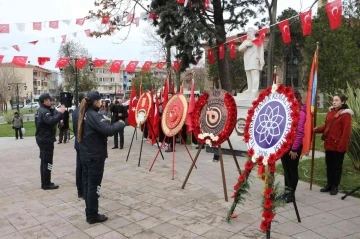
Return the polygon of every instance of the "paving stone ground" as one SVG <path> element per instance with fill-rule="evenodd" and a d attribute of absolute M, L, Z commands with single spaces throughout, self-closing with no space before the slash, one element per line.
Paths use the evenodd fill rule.
<path fill-rule="evenodd" d="M 40 190 L 39 160 L 39 151 L 33 137 L 26 137 L 23 141 L 12 138 L 0 138 L 0 237 L 13 239 L 22 238 L 120 238 L 145 239 L 162 238 L 199 238 L 222 239 L 265 238 L 265 234 L 260 231 L 259 227 L 261 220 L 261 196 L 263 185 L 259 179 L 253 178 L 250 193 L 245 204 L 237 207 L 236 212 L 238 216 L 230 224 L 224 221 L 232 201 L 224 202 L 220 165 L 212 161 L 212 155 L 203 151 L 185 189 L 180 188 L 191 164 L 184 147 L 177 146 L 176 153 L 175 180 L 171 180 L 172 155 L 164 152 L 165 160 L 158 158 L 152 171 L 148 171 L 157 148 L 145 143 L 143 147 L 141 166 L 137 167 L 140 148 L 140 134 L 134 144 L 127 163 L 126 158 L 133 129 L 128 126 L 125 131 L 126 144 L 123 150 L 116 149 L 112 150 L 113 139 L 109 138 L 108 146 L 109 157 L 106 161 L 104 177 L 101 189 L 100 212 L 105 214 L 110 218 L 106 223 L 90 225 L 85 222 L 84 201 L 78 199 L 75 183 L 75 151 L 73 147 L 73 140 L 66 144 L 56 145 L 52 180 L 61 186 L 58 190 L 46 191 Z M 311 192 L 308 183 L 300 182 L 297 191 L 297 202 L 302 222 L 298 224 L 292 203 L 278 209 L 272 228 L 272 238 L 303 238 L 307 239 L 330 238 L 342 238 L 351 239 L 360 238 L 360 199 L 351 197 L 341 200 L 342 193 L 336 196 L 321 193 L 316 185 Z M 228 194 L 232 196 L 232 189 L 238 175 L 232 156 L 224 156 Z M 244 164 L 246 158 L 238 158 L 240 165 Z M 193 156 L 197 153 L 195 148 L 189 149 Z M 278 180 L 283 181 L 282 176 L 278 176 Z"/>

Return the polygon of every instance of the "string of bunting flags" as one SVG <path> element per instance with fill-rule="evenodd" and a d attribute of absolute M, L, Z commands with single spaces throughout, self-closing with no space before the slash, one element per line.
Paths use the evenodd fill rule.
<path fill-rule="evenodd" d="M 269 27 L 263 28 L 257 31 L 258 37 L 251 41 L 255 44 L 260 47 L 263 43 L 270 27 L 277 25 L 278 25 L 284 43 L 287 44 L 291 42 L 290 25 L 290 19 L 294 18 L 299 17 L 301 23 L 303 36 L 309 36 L 312 32 L 312 11 L 311 9 L 294 16 L 269 26 Z M 221 60 L 225 57 L 225 44 L 227 44 L 230 52 L 230 56 L 233 60 L 236 56 L 236 52 L 235 43 L 239 38 L 243 43 L 247 38 L 246 34 L 242 36 L 235 38 L 231 40 L 221 44 L 212 47 L 207 50 L 208 62 L 211 64 L 215 63 L 215 54 L 214 50 L 217 48 L 218 59 Z M 335 30 L 341 26 L 342 16 L 342 4 L 341 0 L 336 0 L 325 4 L 325 7 L 329 22 L 331 30 Z"/>
<path fill-rule="evenodd" d="M 119 73 L 124 62 L 124 60 L 114 60 L 100 59 L 90 60 L 87 58 L 80 58 L 76 60 L 75 67 L 79 69 L 83 69 L 86 64 L 91 61 L 95 68 L 99 67 L 103 67 L 108 61 L 109 65 L 109 71 L 113 73 Z M 155 68 L 161 70 L 165 67 L 167 61 L 152 62 L 154 61 L 143 61 L 141 68 L 142 71 L 148 71 Z M 11 63 L 21 67 L 25 67 L 29 57 L 27 56 L 13 56 Z M 126 72 L 131 73 L 135 72 L 140 62 L 135 60 L 130 60 L 126 66 L 125 69 Z M 55 68 L 65 68 L 68 64 L 70 62 L 70 58 L 63 57 L 58 59 L 56 63 Z M 38 65 L 41 66 L 45 65 L 46 62 L 50 61 L 50 57 L 37 57 Z M 180 69 L 180 59 L 173 62 L 172 68 L 176 71 Z M 0 55 L 0 64 L 3 64 L 3 62 L 5 55 Z"/>

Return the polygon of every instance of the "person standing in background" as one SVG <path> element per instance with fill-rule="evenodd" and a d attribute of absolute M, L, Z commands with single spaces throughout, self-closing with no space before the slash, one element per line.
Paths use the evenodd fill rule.
<path fill-rule="evenodd" d="M 75 140 L 74 147 L 76 151 L 76 183 L 78 194 L 78 198 L 80 198 L 84 199 L 83 182 L 82 178 L 82 174 L 83 170 L 82 171 L 82 166 L 80 158 L 80 151 L 79 144 L 77 139 L 78 119 L 79 111 L 79 107 L 77 107 L 74 111 L 72 115 L 73 127 L 73 131 L 75 136 Z M 83 102 L 81 101 L 85 98 L 85 94 L 84 93 L 80 93 L 79 96 L 79 102 Z"/>
<path fill-rule="evenodd" d="M 125 121 L 128 116 L 128 113 L 126 107 L 122 105 L 122 100 L 118 100 L 118 101 L 115 105 L 112 111 L 113 113 L 113 120 L 114 122 L 118 122 L 120 120 Z M 124 143 L 124 128 L 121 128 L 119 131 L 114 134 L 114 147 L 111 149 L 115 149 L 118 148 L 118 139 L 120 136 L 120 149 L 123 149 Z"/>
<path fill-rule="evenodd" d="M 333 96 L 332 106 L 326 116 L 325 125 L 318 127 L 314 129 L 315 133 L 323 133 L 321 139 L 324 140 L 325 156 L 327 176 L 327 183 L 324 187 L 320 189 L 320 192 L 330 192 L 330 195 L 337 195 L 338 191 L 338 187 L 341 181 L 342 169 L 343 162 L 345 154 L 348 150 L 349 138 L 350 140 L 352 118 L 351 118 L 354 113 L 348 106 L 346 103 L 347 99 L 345 95 L 341 94 L 337 94 Z"/>
<path fill-rule="evenodd" d="M 23 126 L 23 122 L 21 117 L 18 112 L 15 112 L 12 120 L 12 127 L 15 131 L 15 135 L 16 139 L 17 140 L 20 135 L 20 139 L 23 139 L 23 137 L 21 129 Z"/>
<path fill-rule="evenodd" d="M 58 144 L 61 144 L 64 139 L 64 145 L 67 141 L 68 132 L 69 126 L 69 113 L 66 109 L 61 120 L 58 126 L 59 130 L 59 140 Z"/>

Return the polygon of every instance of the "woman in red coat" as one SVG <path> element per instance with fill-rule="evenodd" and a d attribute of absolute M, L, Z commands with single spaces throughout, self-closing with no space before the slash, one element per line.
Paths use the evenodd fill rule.
<path fill-rule="evenodd" d="M 327 114 L 325 124 L 326 125 L 315 128 L 315 133 L 323 133 L 322 140 L 324 140 L 325 156 L 327 171 L 327 183 L 324 187 L 319 190 L 322 192 L 330 192 L 330 195 L 336 195 L 338 192 L 338 185 L 340 184 L 342 171 L 342 166 L 345 154 L 348 150 L 348 144 L 350 136 L 351 130 L 351 119 L 353 112 L 346 103 L 346 96 L 342 94 L 338 94 L 333 96 L 332 106 Z"/>

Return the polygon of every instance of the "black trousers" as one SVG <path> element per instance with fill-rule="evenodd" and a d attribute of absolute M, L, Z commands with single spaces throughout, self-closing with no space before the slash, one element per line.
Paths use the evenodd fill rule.
<path fill-rule="evenodd" d="M 345 153 L 343 152 L 329 151 L 325 151 L 325 158 L 327 169 L 327 185 L 334 187 L 338 187 L 340 183 L 341 179 L 342 171 L 342 167 Z"/>
<path fill-rule="evenodd" d="M 286 152 L 282 158 L 281 159 L 282 164 L 284 169 L 285 189 L 294 191 L 296 190 L 299 178 L 298 169 L 299 161 L 302 150 L 302 146 L 296 151 L 298 156 L 294 159 L 291 159 L 290 154 L 289 156 L 290 151 Z"/>
<path fill-rule="evenodd" d="M 94 219 L 97 215 L 99 206 L 98 199 L 100 195 L 101 184 L 103 176 L 104 170 L 105 158 L 98 158 L 96 159 L 82 159 L 83 173 L 83 179 L 84 195 L 86 207 L 85 211 L 87 219 L 90 220 Z"/>
<path fill-rule="evenodd" d="M 120 129 L 122 130 L 115 132 L 114 137 L 114 146 L 118 147 L 118 137 L 120 137 L 120 147 L 123 147 L 124 143 L 124 129 Z"/>
<path fill-rule="evenodd" d="M 68 128 L 63 128 L 63 127 L 59 129 L 59 142 L 62 142 L 64 140 L 65 143 L 67 140 L 68 132 Z"/>
<path fill-rule="evenodd" d="M 54 144 L 39 144 L 38 142 L 38 144 L 40 151 L 40 160 L 41 158 L 40 168 L 41 182 L 42 186 L 46 186 L 50 185 L 51 181 L 51 173 L 53 166 L 53 160 L 54 148 Z"/>
<path fill-rule="evenodd" d="M 84 194 L 83 189 L 83 183 L 82 176 L 83 172 L 82 165 L 80 158 L 80 153 L 78 149 L 76 149 L 76 184 L 78 192 L 79 193 L 83 195 Z"/>
<path fill-rule="evenodd" d="M 16 139 L 18 139 L 19 135 L 21 139 L 23 137 L 22 133 L 21 128 L 15 128 L 14 131 L 15 129 L 15 133 Z"/>

